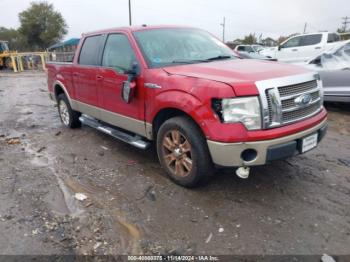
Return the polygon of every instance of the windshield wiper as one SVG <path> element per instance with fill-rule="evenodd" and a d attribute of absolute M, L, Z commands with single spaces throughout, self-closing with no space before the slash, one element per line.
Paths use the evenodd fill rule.
<path fill-rule="evenodd" d="M 174 60 L 170 63 L 178 63 L 189 64 L 201 62 L 208 62 L 208 60 L 192 59 L 194 60 L 187 60 L 183 59 L 185 60 Z"/>
<path fill-rule="evenodd" d="M 228 55 L 220 55 L 218 56 L 206 59 L 206 61 L 212 61 L 219 60 L 223 60 L 232 58 L 232 56 Z"/>
<path fill-rule="evenodd" d="M 221 55 L 213 57 L 206 59 L 191 59 L 185 60 L 187 59 L 175 60 L 171 62 L 173 63 L 181 63 L 185 64 L 200 63 L 209 62 L 219 60 L 223 60 L 232 58 L 232 56 L 226 55 Z"/>

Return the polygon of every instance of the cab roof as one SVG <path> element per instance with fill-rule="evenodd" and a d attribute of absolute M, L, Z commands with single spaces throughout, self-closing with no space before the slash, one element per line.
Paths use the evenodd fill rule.
<path fill-rule="evenodd" d="M 131 32 L 142 31 L 150 30 L 155 29 L 197 29 L 193 27 L 182 26 L 174 25 L 141 25 L 139 26 L 129 26 L 112 28 L 99 30 L 85 33 L 82 34 L 82 36 L 86 36 L 100 34 L 104 34 L 117 31 Z"/>

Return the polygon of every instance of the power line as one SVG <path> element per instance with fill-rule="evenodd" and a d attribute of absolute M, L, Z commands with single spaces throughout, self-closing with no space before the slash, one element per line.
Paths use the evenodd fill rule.
<path fill-rule="evenodd" d="M 305 34 L 306 33 L 307 25 L 307 21 L 304 26 L 303 34 L 304 33 Z"/>
<path fill-rule="evenodd" d="M 226 24 L 225 17 L 223 18 L 223 22 L 224 23 L 220 24 L 223 28 L 222 40 L 225 44 L 225 28 Z"/>
<path fill-rule="evenodd" d="M 131 27 L 132 23 L 131 9 L 131 0 L 129 0 L 129 24 Z"/>
<path fill-rule="evenodd" d="M 346 32 L 347 30 L 347 25 L 350 24 L 350 21 L 347 20 L 350 20 L 350 17 L 347 16 L 342 18 L 344 21 L 342 22 L 343 26 L 343 31 Z"/>

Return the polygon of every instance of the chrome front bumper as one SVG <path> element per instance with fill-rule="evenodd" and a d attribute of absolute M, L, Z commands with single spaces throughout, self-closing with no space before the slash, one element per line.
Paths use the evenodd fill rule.
<path fill-rule="evenodd" d="M 319 132 L 318 142 L 322 139 L 325 134 L 327 125 L 327 120 L 326 119 L 317 125 L 311 128 L 295 134 L 275 139 L 253 142 L 231 143 L 224 143 L 207 140 L 208 147 L 213 161 L 216 165 L 228 167 L 251 166 L 263 165 L 270 161 L 291 156 L 298 153 L 298 144 L 300 139 L 317 132 Z M 256 157 L 249 161 L 242 160 L 242 153 L 249 149 L 256 150 Z M 276 156 L 277 153 L 280 157 Z"/>

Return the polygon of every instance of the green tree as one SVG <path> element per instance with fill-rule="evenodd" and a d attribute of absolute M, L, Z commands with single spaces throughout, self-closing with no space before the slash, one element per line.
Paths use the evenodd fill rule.
<path fill-rule="evenodd" d="M 29 8 L 20 13 L 19 14 L 20 26 L 19 31 L 25 38 L 29 46 L 34 50 L 43 50 L 51 45 L 60 41 L 67 32 L 67 26 L 65 20 L 59 12 L 55 11 L 53 5 L 46 2 L 32 2 Z"/>
<path fill-rule="evenodd" d="M 257 38 L 255 34 L 254 32 L 254 34 L 250 33 L 247 37 L 246 35 L 242 41 L 242 44 L 248 44 L 246 45 L 256 44 L 257 42 Z"/>
<path fill-rule="evenodd" d="M 8 43 L 10 51 L 27 51 L 28 49 L 28 47 L 24 38 L 17 30 L 10 28 L 0 27 L 0 40 L 8 41 Z"/>

